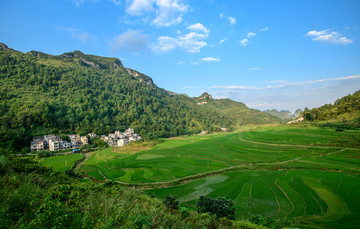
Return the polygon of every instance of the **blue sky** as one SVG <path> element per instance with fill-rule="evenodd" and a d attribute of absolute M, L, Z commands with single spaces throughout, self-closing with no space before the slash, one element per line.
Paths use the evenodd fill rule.
<path fill-rule="evenodd" d="M 274 108 L 294 110 L 298 108 L 321 106 L 360 89 L 360 1 L 355 0 L 195 0 L 39 0 L 0 0 L 0 42 L 6 43 L 9 47 L 25 52 L 35 50 L 56 55 L 75 50 L 79 50 L 85 53 L 119 58 L 125 66 L 139 71 L 151 77 L 158 86 L 174 92 L 197 96 L 206 90 L 216 98 L 230 98 L 244 103 L 250 107 L 261 110 Z"/>

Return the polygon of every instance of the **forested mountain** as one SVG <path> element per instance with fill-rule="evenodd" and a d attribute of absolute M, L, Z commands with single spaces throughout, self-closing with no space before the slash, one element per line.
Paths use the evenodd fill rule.
<path fill-rule="evenodd" d="M 281 121 L 279 118 L 269 114 L 267 114 L 258 110 L 248 108 L 244 103 L 238 102 L 228 99 L 213 99 L 212 96 L 205 92 L 199 97 L 194 99 L 201 108 L 205 111 L 210 112 L 214 112 L 218 113 L 222 115 L 226 118 L 229 119 L 238 125 L 257 124 L 276 123 L 280 123 Z"/>
<path fill-rule="evenodd" d="M 137 133 L 149 139 L 160 137 L 166 137 L 199 132 L 203 130 L 216 131 L 223 127 L 232 129 L 236 124 L 255 123 L 264 123 L 272 120 L 270 118 L 262 120 L 262 112 L 253 110 L 241 112 L 247 108 L 242 104 L 228 100 L 224 103 L 217 101 L 205 108 L 200 106 L 191 98 L 185 95 L 178 95 L 167 91 L 156 86 L 150 77 L 131 69 L 124 67 L 119 59 L 87 55 L 79 51 L 70 52 L 55 56 L 36 51 L 24 53 L 9 48 L 4 44 L 0 44 L 0 126 L 0 147 L 17 151 L 28 146 L 32 136 L 50 133 L 83 133 L 94 132 L 102 134 L 133 127 Z M 236 114 L 226 112 L 242 111 Z"/>
<path fill-rule="evenodd" d="M 293 114 L 288 110 L 283 110 L 279 111 L 275 109 L 270 109 L 272 110 L 265 110 L 264 112 L 272 115 L 278 117 L 283 120 L 290 120 L 295 118 L 300 115 L 302 111 L 301 109 L 297 109 Z"/>
<path fill-rule="evenodd" d="M 318 108 L 314 108 L 310 110 L 306 108 L 302 114 L 306 121 L 325 120 L 344 121 L 350 121 L 352 120 L 358 123 L 360 122 L 360 91 L 358 91 L 353 94 L 345 96 L 335 101 L 334 104 L 326 104 Z"/>

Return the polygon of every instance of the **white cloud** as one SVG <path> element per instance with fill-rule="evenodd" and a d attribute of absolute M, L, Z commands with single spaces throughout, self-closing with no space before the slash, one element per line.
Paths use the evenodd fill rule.
<path fill-rule="evenodd" d="M 281 83 L 278 85 L 271 85 L 263 87 L 243 86 L 244 85 L 238 86 L 213 86 L 209 88 L 218 89 L 231 89 L 250 90 L 263 90 L 281 88 L 285 88 L 295 86 L 303 85 L 307 85 L 325 82 L 335 81 L 339 81 L 355 79 L 360 79 L 360 75 L 355 75 L 351 76 L 335 78 L 322 79 L 311 81 L 303 81 L 299 82 L 291 83 L 284 81 L 271 81 Z"/>
<path fill-rule="evenodd" d="M 178 47 L 181 48 L 185 49 L 186 52 L 193 53 L 199 53 L 201 48 L 205 46 L 207 46 L 207 44 L 204 40 L 208 38 L 208 32 L 206 28 L 204 27 L 206 29 L 207 33 L 205 33 L 191 32 L 184 35 L 180 35 L 177 37 L 162 36 L 158 38 L 157 43 L 151 48 L 156 52 L 166 52 L 174 49 Z M 201 27 L 195 26 L 197 27 L 197 29 Z M 193 28 L 188 28 L 191 29 L 195 29 Z"/>
<path fill-rule="evenodd" d="M 189 29 L 202 32 L 205 33 L 209 33 L 209 30 L 206 28 L 200 23 L 196 23 L 196 24 L 191 25 L 187 27 Z"/>
<path fill-rule="evenodd" d="M 180 61 L 176 63 L 177 65 L 184 64 L 184 62 L 182 61 Z"/>
<path fill-rule="evenodd" d="M 347 77 L 343 77 L 310 81 L 297 82 L 298 86 L 286 87 L 275 89 L 262 88 L 263 90 L 259 87 L 242 86 L 244 90 L 234 89 L 226 89 L 216 88 L 212 89 L 208 88 L 204 88 L 204 91 L 208 91 L 215 98 L 228 98 L 245 103 L 247 106 L 263 110 L 268 109 L 289 110 L 293 112 L 299 108 L 304 109 L 304 107 L 312 108 L 321 106 L 325 104 L 332 103 L 336 100 L 348 94 L 359 90 L 360 76 L 349 76 Z M 279 83 L 284 83 L 284 81 L 275 81 Z"/>
<path fill-rule="evenodd" d="M 267 31 L 271 28 L 268 27 L 263 28 L 259 29 L 260 32 Z"/>
<path fill-rule="evenodd" d="M 134 0 L 132 1 L 128 1 L 128 7 L 126 8 L 126 12 L 131 15 L 139 16 L 143 14 L 145 12 L 149 12 L 154 10 L 153 6 L 154 0 Z"/>
<path fill-rule="evenodd" d="M 205 39 L 209 36 L 206 34 L 200 34 L 195 32 L 191 32 L 187 34 L 179 37 L 179 46 L 183 48 L 188 52 L 193 53 L 198 53 L 202 47 L 206 46 L 208 44 L 202 39 Z"/>
<path fill-rule="evenodd" d="M 229 20 L 231 25 L 237 24 L 236 23 L 236 18 L 230 16 L 229 18 L 228 16 L 228 20 Z"/>
<path fill-rule="evenodd" d="M 126 13 L 135 16 L 141 16 L 147 13 L 151 12 L 155 12 L 155 16 L 153 20 L 152 19 L 152 24 L 162 27 L 166 27 L 178 24 L 183 21 L 183 14 L 187 12 L 188 6 L 182 3 L 181 0 L 128 0 L 127 3 Z"/>
<path fill-rule="evenodd" d="M 219 44 L 225 43 L 224 42 L 228 39 L 225 38 L 221 40 L 220 39 Z"/>
<path fill-rule="evenodd" d="M 121 34 L 114 38 L 112 42 L 110 44 L 112 50 L 115 51 L 136 52 L 141 51 L 146 49 L 148 44 L 148 37 L 146 34 L 142 34 L 142 32 L 137 30 L 128 30 L 128 31 Z"/>
<path fill-rule="evenodd" d="M 254 71 L 260 70 L 260 68 L 258 67 L 253 67 L 255 68 L 251 68 L 247 70 Z"/>
<path fill-rule="evenodd" d="M 353 43 L 353 40 L 346 38 L 348 37 L 343 36 L 339 33 L 336 31 L 330 31 L 330 29 L 325 29 L 327 30 L 318 31 L 314 30 L 307 32 L 308 33 L 304 35 L 308 36 L 313 37 L 312 40 L 324 42 L 329 42 L 329 43 L 345 45 L 348 44 Z"/>
<path fill-rule="evenodd" d="M 244 38 L 243 41 L 242 39 L 240 43 L 244 46 L 246 46 L 248 42 L 248 39 Z"/>
<path fill-rule="evenodd" d="M 250 37 L 256 36 L 256 34 L 251 32 L 250 31 L 247 35 L 248 38 L 252 38 Z"/>
<path fill-rule="evenodd" d="M 179 46 L 178 41 L 177 39 L 172 37 L 166 36 L 162 36 L 158 38 L 158 44 L 153 47 L 153 51 L 154 50 L 157 52 L 166 52 L 174 49 Z"/>
<path fill-rule="evenodd" d="M 220 60 L 220 58 L 208 57 L 204 58 L 203 58 L 200 60 L 207 62 L 219 62 Z"/>
<path fill-rule="evenodd" d="M 219 17 L 222 18 L 224 17 L 224 14 L 222 13 L 220 13 Z"/>

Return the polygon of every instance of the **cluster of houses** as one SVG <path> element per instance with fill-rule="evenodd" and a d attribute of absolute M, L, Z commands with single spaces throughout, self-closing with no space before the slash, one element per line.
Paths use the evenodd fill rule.
<path fill-rule="evenodd" d="M 298 118 L 287 122 L 287 124 L 290 124 L 304 121 L 304 118 L 302 117 L 298 117 Z"/>
<path fill-rule="evenodd" d="M 77 134 L 72 135 L 68 135 L 70 141 L 63 140 L 59 135 L 55 135 L 51 134 L 50 135 L 46 135 L 33 138 L 33 141 L 31 141 L 30 148 L 31 151 L 42 151 L 48 149 L 51 151 L 57 151 L 61 150 L 77 148 L 88 144 L 88 140 L 87 136 L 83 136 L 81 137 Z"/>
<path fill-rule="evenodd" d="M 132 141 L 139 141 L 143 138 L 140 135 L 136 134 L 135 133 L 133 128 L 130 128 L 123 132 L 117 131 L 116 131 L 113 133 L 111 133 L 107 136 L 101 136 L 101 139 L 105 142 L 110 146 L 119 147 L 121 147 L 131 142 Z"/>
<path fill-rule="evenodd" d="M 36 137 L 35 136 L 31 142 L 30 147 L 30 151 L 42 151 L 48 149 L 51 151 L 56 151 L 70 149 L 75 149 L 88 144 L 88 138 L 97 138 L 98 136 L 94 133 L 90 133 L 86 136 L 81 136 L 77 134 L 72 135 L 68 135 L 69 141 L 64 140 L 58 135 L 53 135 L 53 134 Z M 126 132 L 115 131 L 115 133 L 111 133 L 107 136 L 103 135 L 100 138 L 110 146 L 121 147 L 133 141 L 139 141 L 143 138 L 134 132 L 134 129 L 130 128 L 125 131 Z"/>

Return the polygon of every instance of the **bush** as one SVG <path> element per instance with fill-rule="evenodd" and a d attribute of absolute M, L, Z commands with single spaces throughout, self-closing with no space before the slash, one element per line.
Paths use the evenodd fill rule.
<path fill-rule="evenodd" d="M 169 195 L 171 196 L 167 196 L 164 201 L 164 204 L 170 209 L 174 210 L 178 210 L 179 206 L 179 201 L 177 200 L 177 196 L 175 196 Z"/>
<path fill-rule="evenodd" d="M 209 197 L 202 196 L 201 195 L 196 204 L 199 213 L 205 213 L 207 212 L 213 215 L 215 215 L 219 218 L 222 217 L 226 217 L 230 219 L 234 219 L 235 213 L 235 209 L 231 200 L 227 200 L 223 197 L 219 197 L 214 199 Z"/>

